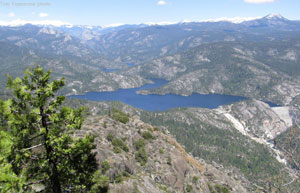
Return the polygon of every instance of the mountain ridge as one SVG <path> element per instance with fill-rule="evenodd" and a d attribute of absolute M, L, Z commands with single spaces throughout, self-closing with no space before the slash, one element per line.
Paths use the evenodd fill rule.
<path fill-rule="evenodd" d="M 89 116 L 84 123 L 83 130 L 80 134 L 89 133 L 97 136 L 96 140 L 97 148 L 97 158 L 100 165 L 105 162 L 111 167 L 104 173 L 110 178 L 109 188 L 110 192 L 131 192 L 138 191 L 142 193 L 152 193 L 175 192 L 181 193 L 188 192 L 200 192 L 209 193 L 216 189 L 224 189 L 224 192 L 241 193 L 248 193 L 249 182 L 239 180 L 237 176 L 233 175 L 231 176 L 217 168 L 222 166 L 208 164 L 203 160 L 198 160 L 186 152 L 184 148 L 171 136 L 165 128 L 156 128 L 146 123 L 142 122 L 138 116 L 133 116 L 129 118 L 128 122 L 122 123 L 109 116 L 105 116 Z M 145 153 L 147 158 L 145 163 L 139 162 L 136 156 L 139 148 L 144 148 Z M 112 137 L 114 141 L 121 138 L 124 144 L 128 149 L 117 151 L 115 144 L 110 138 Z M 143 141 L 143 147 L 136 146 L 136 143 Z M 145 133 L 152 137 L 147 139 Z"/>
<path fill-rule="evenodd" d="M 162 131 L 165 128 L 166 133 L 170 132 L 189 154 L 194 156 L 198 160 L 203 160 L 229 175 L 233 175 L 242 180 L 244 188 L 249 183 L 250 192 L 254 192 L 260 190 L 270 191 L 268 184 L 275 187 L 280 186 L 280 183 L 289 182 L 294 175 L 293 171 L 287 167 L 283 154 L 279 149 L 272 144 L 272 140 L 276 140 L 278 136 L 285 132 L 290 126 L 290 120 L 281 118 L 286 115 L 280 113 L 284 111 L 272 108 L 263 102 L 255 100 L 249 100 L 230 105 L 225 105 L 217 109 L 193 108 L 181 108 L 173 109 L 163 112 L 148 112 L 117 102 L 91 102 L 76 100 L 72 100 L 67 104 L 72 104 L 78 107 L 82 105 L 91 109 L 90 114 L 94 116 L 109 114 L 112 108 L 117 108 L 133 116 L 137 115 L 142 121 L 152 125 Z M 278 175 L 284 182 L 275 180 Z M 239 123 L 243 130 L 240 130 L 235 122 Z M 268 179 L 274 179 L 269 182 Z M 292 186 L 287 188 L 296 187 Z"/>
<path fill-rule="evenodd" d="M 292 21 L 300 21 L 300 19 L 296 20 L 291 20 L 287 19 L 280 14 L 278 13 L 271 13 L 265 16 L 251 17 L 236 17 L 228 18 L 224 17 L 213 19 L 209 19 L 196 21 L 184 20 L 176 22 L 145 22 L 137 24 L 122 23 L 116 24 L 102 25 L 104 26 L 98 25 L 73 24 L 66 22 L 51 20 L 29 21 L 19 19 L 10 21 L 0 21 L 0 26 L 20 26 L 28 24 L 36 25 L 42 27 L 48 26 L 49 27 L 70 28 L 76 27 L 78 28 L 95 29 L 104 30 L 110 28 L 125 28 L 129 26 L 130 27 L 135 27 L 157 25 L 171 25 L 183 23 L 195 23 L 216 22 L 230 22 L 238 24 L 239 23 L 243 23 L 243 22 L 256 20 L 263 19 L 282 19 Z"/>

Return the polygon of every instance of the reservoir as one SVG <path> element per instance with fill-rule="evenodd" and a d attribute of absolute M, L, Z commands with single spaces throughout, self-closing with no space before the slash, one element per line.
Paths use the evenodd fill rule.
<path fill-rule="evenodd" d="M 207 108 L 212 109 L 217 108 L 222 105 L 229 104 L 243 100 L 247 100 L 247 98 L 238 96 L 225 95 L 221 94 L 202 94 L 194 93 L 188 96 L 183 96 L 175 94 L 158 95 L 156 94 L 145 95 L 137 94 L 136 91 L 155 88 L 162 86 L 168 82 L 166 80 L 158 79 L 152 79 L 154 82 L 154 84 L 148 84 L 141 86 L 143 87 L 128 89 L 120 89 L 116 91 L 108 92 L 89 92 L 84 95 L 72 95 L 71 98 L 91 100 L 92 101 L 119 101 L 144 110 L 151 111 L 163 111 L 167 110 L 171 108 L 186 107 L 196 107 Z M 271 106 L 275 106 L 275 104 L 267 103 Z"/>

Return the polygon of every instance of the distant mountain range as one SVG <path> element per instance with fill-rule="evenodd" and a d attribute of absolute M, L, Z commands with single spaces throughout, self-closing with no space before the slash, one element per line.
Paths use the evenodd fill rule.
<path fill-rule="evenodd" d="M 19 26 L 28 24 L 44 26 L 49 26 L 64 27 L 71 28 L 76 27 L 93 29 L 92 28 L 104 29 L 107 28 L 117 28 L 121 26 L 125 26 L 121 28 L 132 26 L 139 26 L 160 25 L 171 25 L 181 23 L 186 23 L 195 22 L 199 23 L 204 22 L 216 22 L 225 21 L 235 23 L 241 23 L 246 21 L 250 21 L 257 20 L 263 18 L 270 18 L 268 19 L 277 18 L 285 18 L 278 13 L 275 14 L 270 14 L 266 16 L 262 17 L 238 17 L 228 18 L 224 17 L 220 18 L 203 20 L 197 21 L 184 20 L 179 22 L 145 22 L 141 24 L 127 24 L 119 23 L 102 26 L 88 25 L 74 25 L 70 23 L 61 21 L 53 20 L 31 21 L 30 21 L 19 19 L 11 21 L 0 21 L 0 26 Z"/>
<path fill-rule="evenodd" d="M 227 22 L 237 24 L 241 24 L 247 26 L 254 27 L 258 27 L 276 25 L 286 25 L 287 23 L 290 25 L 299 25 L 300 21 L 295 21 L 289 20 L 285 18 L 279 14 L 270 14 L 264 17 L 253 17 L 245 18 L 241 17 L 227 18 L 223 18 L 211 19 L 199 21 L 188 21 L 186 20 L 178 22 L 148 22 L 140 24 L 113 24 L 105 26 L 80 25 L 75 25 L 68 23 L 60 21 L 44 20 L 46 21 L 33 21 L 19 20 L 21 19 L 10 21 L 11 22 L 0 21 L 0 26 L 15 27 L 27 25 L 29 24 L 41 27 L 46 27 L 55 29 L 59 31 L 65 32 L 73 36 L 78 37 L 85 40 L 89 40 L 95 38 L 100 35 L 125 29 L 130 28 L 141 28 L 153 26 L 179 25 L 193 23 L 220 23 Z"/>
<path fill-rule="evenodd" d="M 171 82 L 159 91 L 165 94 L 170 92 L 187 95 L 193 92 L 204 93 L 222 93 L 240 95 L 267 100 L 282 104 L 287 104 L 300 93 L 298 73 L 300 72 L 299 61 L 299 51 L 300 21 L 291 21 L 278 14 L 271 14 L 264 17 L 252 20 L 226 21 L 182 22 L 170 25 L 124 25 L 105 28 L 96 26 L 70 25 L 33 25 L 29 24 L 17 26 L 0 26 L 0 42 L 6 55 L 1 58 L 2 66 L 7 69 L 2 71 L 3 75 L 16 69 L 22 69 L 29 65 L 42 61 L 45 67 L 52 69 L 60 75 L 68 76 L 68 94 L 90 91 L 107 91 L 122 88 L 129 88 L 139 86 L 146 82 L 148 78 L 166 78 Z M 295 85 L 292 92 L 286 89 L 282 91 L 283 85 Z M 121 69 L 112 73 L 104 72 L 103 68 Z M 133 67 L 128 67 L 129 63 L 137 64 Z M 245 90 L 236 88 L 242 84 Z M 78 75 L 84 72 L 90 76 Z M 15 66 L 16 58 L 20 67 Z M 259 80 L 272 80 L 272 82 L 261 81 Z M 21 73 L 13 71 L 16 75 Z M 212 80 L 206 85 L 207 80 Z M 186 82 L 179 86 L 182 81 Z M 76 69 L 87 69 L 84 71 Z M 192 76 L 194 81 L 190 81 Z"/>
<path fill-rule="evenodd" d="M 82 38 L 92 47 L 99 52 L 116 61 L 140 63 L 155 57 L 173 54 L 191 47 L 194 47 L 205 43 L 225 41 L 260 41 L 265 40 L 271 37 L 278 39 L 282 38 L 284 36 L 283 32 L 294 32 L 300 30 L 300 21 L 294 21 L 288 20 L 279 15 L 270 15 L 257 19 L 238 23 L 234 23 L 226 21 L 210 22 L 187 22 L 170 25 L 132 26 L 125 28 L 120 27 L 110 29 L 111 33 L 97 33 L 99 34 L 88 38 Z"/>

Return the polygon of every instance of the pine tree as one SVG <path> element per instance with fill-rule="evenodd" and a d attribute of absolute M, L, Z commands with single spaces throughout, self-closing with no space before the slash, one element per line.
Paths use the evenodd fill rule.
<path fill-rule="evenodd" d="M 0 137 L 5 138 L 0 145 L 0 153 L 1 157 L 0 162 L 2 175 L 0 175 L 0 191 L 11 188 L 10 192 L 31 192 L 40 189 L 44 192 L 51 192 L 55 193 L 66 192 L 87 192 L 93 187 L 93 175 L 97 169 L 97 164 L 93 150 L 95 148 L 93 136 L 87 135 L 83 137 L 74 137 L 74 132 L 80 129 L 83 122 L 82 113 L 83 109 L 72 109 L 68 107 L 61 107 L 66 97 L 60 96 L 56 96 L 57 91 L 64 85 L 64 79 L 50 81 L 51 71 L 44 72 L 40 65 L 34 68 L 25 72 L 24 78 L 20 78 L 12 79 L 9 75 L 7 87 L 13 91 L 13 98 L 1 103 L 0 108 L 0 118 L 1 122 L 0 131 Z"/>

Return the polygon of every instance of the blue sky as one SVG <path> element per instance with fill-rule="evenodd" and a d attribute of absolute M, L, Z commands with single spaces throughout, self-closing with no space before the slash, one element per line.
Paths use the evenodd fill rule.
<path fill-rule="evenodd" d="M 219 18 L 224 17 L 228 18 L 237 17 L 253 17 L 264 16 L 270 13 L 279 13 L 289 19 L 295 19 L 300 20 L 300 0 L 47 0 L 0 0 L 0 21 L 27 20 L 25 21 L 46 20 L 53 20 L 66 22 L 74 24 L 95 25 L 106 25 L 118 23 L 126 23 L 135 24 L 149 22 L 177 22 L 185 20 L 196 21 Z"/>

